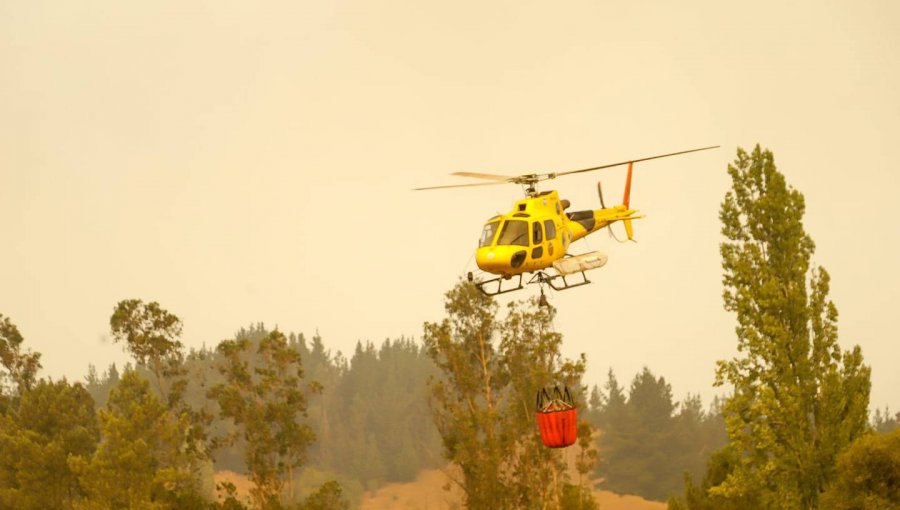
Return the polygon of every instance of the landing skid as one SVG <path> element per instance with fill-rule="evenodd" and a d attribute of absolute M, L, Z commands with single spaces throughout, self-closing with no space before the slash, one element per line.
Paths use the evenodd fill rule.
<path fill-rule="evenodd" d="M 470 272 L 467 279 L 474 284 L 483 294 L 490 296 L 494 296 L 520 290 L 524 288 L 522 274 L 516 275 L 518 279 L 514 281 L 514 277 L 498 277 L 483 281 L 475 281 L 473 274 Z M 543 287 L 545 284 L 556 291 L 562 291 L 592 283 L 587 278 L 584 271 L 579 272 L 582 278 L 579 282 L 568 282 L 567 276 L 572 277 L 572 274 L 567 275 L 557 274 L 552 276 L 542 271 L 537 271 L 533 275 L 525 284 L 538 284 L 541 288 L 541 292 L 543 296 Z M 513 282 L 511 288 L 504 288 L 503 283 L 507 281 Z"/>
<path fill-rule="evenodd" d="M 542 286 L 545 284 L 549 285 L 553 290 L 558 291 L 566 290 L 577 287 L 589 284 L 592 282 L 587 279 L 585 272 L 581 270 L 579 273 L 582 277 L 582 281 L 571 283 L 565 278 L 570 275 L 555 274 L 551 276 L 542 271 L 537 271 L 528 282 L 528 284 L 536 283 Z M 561 279 L 562 285 L 558 285 L 554 283 L 560 281 Z"/>
<path fill-rule="evenodd" d="M 483 281 L 475 281 L 472 273 L 468 272 L 468 281 L 473 283 L 482 293 L 488 296 L 494 296 L 523 289 L 522 280 L 522 275 L 519 274 L 514 288 L 503 289 L 503 281 L 512 281 L 514 277 L 499 277 Z"/>

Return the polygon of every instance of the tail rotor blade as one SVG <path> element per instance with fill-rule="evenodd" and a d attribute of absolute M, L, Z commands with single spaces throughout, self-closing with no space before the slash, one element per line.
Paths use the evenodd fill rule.
<path fill-rule="evenodd" d="M 630 196 L 632 176 L 633 166 L 633 162 L 629 162 L 624 194 L 623 200 L 623 204 L 628 209 L 630 202 Z"/>

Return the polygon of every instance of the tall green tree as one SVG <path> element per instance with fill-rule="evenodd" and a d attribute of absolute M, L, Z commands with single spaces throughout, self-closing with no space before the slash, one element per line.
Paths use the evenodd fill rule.
<path fill-rule="evenodd" d="M 139 366 L 146 368 L 152 372 L 157 389 L 164 400 L 172 407 L 178 404 L 186 385 L 183 366 L 183 345 L 180 339 L 183 325 L 180 319 L 160 306 L 157 302 L 145 303 L 137 298 L 118 302 L 110 319 L 110 326 L 114 341 L 124 343 L 127 351 L 132 355 Z"/>
<path fill-rule="evenodd" d="M 775 165 L 773 153 L 758 146 L 750 153 L 738 148 L 736 161 L 727 167 L 733 183 L 721 206 L 720 215 L 725 242 L 721 243 L 725 309 L 736 314 L 739 356 L 718 363 L 716 385 L 733 385 L 733 392 L 723 406 L 728 434 L 737 459 L 734 469 L 721 484 L 709 490 L 725 498 L 740 498 L 755 494 L 764 508 L 817 508 L 820 494 L 834 477 L 836 455 L 865 431 L 870 385 L 870 369 L 864 364 L 860 347 L 843 352 L 838 344 L 837 309 L 828 297 L 830 278 L 824 268 L 810 265 L 815 244 L 803 228 L 804 200 L 802 194 L 790 187 Z"/>
<path fill-rule="evenodd" d="M 473 286 L 461 283 L 446 294 L 445 308 L 449 316 L 439 323 L 426 323 L 423 338 L 426 350 L 441 372 L 441 376 L 432 378 L 429 384 L 431 403 L 435 423 L 442 438 L 445 458 L 459 467 L 462 477 L 453 481 L 464 491 L 467 507 L 476 510 L 491 508 L 495 502 L 498 509 L 508 508 L 509 490 L 501 473 L 505 452 L 511 450 L 512 446 L 501 433 L 498 394 L 504 385 L 496 375 L 499 369 L 499 355 L 496 350 L 494 339 L 496 328 L 497 305 L 494 301 L 483 295 Z"/>
<path fill-rule="evenodd" d="M 289 345 L 285 336 L 276 330 L 256 342 L 246 338 L 224 341 L 217 346 L 222 358 L 217 368 L 226 380 L 210 389 L 209 396 L 217 401 L 222 417 L 230 419 L 235 426 L 231 435 L 220 439 L 221 443 L 228 444 L 240 437 L 245 443 L 245 461 L 253 487 L 250 494 L 259 509 L 280 508 L 284 500 L 293 502 L 292 485 L 294 470 L 306 461 L 308 448 L 315 438 L 312 430 L 305 420 L 309 393 L 321 390 L 317 383 L 304 383 L 304 374 L 299 352 Z"/>
<path fill-rule="evenodd" d="M 40 353 L 31 352 L 23 347 L 24 339 L 17 327 L 9 318 L 0 314 L 0 363 L 4 370 L 0 372 L 0 396 L 20 395 L 32 387 L 36 381 L 37 371 L 41 368 L 40 361 Z"/>
<path fill-rule="evenodd" d="M 429 382 L 431 411 L 443 443 L 445 458 L 459 468 L 460 475 L 452 479 L 464 491 L 467 509 L 555 508 L 559 506 L 567 478 L 560 452 L 543 447 L 534 420 L 536 391 L 551 384 L 566 384 L 583 398 L 581 379 L 585 366 L 584 357 L 574 361 L 563 359 L 560 353 L 562 337 L 552 329 L 553 309 L 538 307 L 536 300 L 511 305 L 505 320 L 497 321 L 497 304 L 470 283 L 461 282 L 446 294 L 445 308 L 448 315 L 441 323 L 425 323 L 424 340 L 426 351 L 441 372 Z M 572 496 L 571 490 L 564 495 L 570 500 L 586 499 Z M 589 436 L 590 427 L 581 427 L 581 434 Z"/>
<path fill-rule="evenodd" d="M 198 481 L 188 462 L 179 460 L 185 453 L 182 447 L 185 423 L 174 422 L 166 406 L 150 388 L 149 382 L 131 369 L 123 374 L 118 385 L 111 390 L 106 408 L 99 411 L 100 432 L 103 438 L 93 455 L 77 455 L 69 458 L 68 464 L 77 475 L 87 497 L 77 508 L 88 509 L 126 508 L 148 510 L 159 510 L 199 508 L 204 504 L 199 492 Z"/>
<path fill-rule="evenodd" d="M 115 307 L 109 322 L 114 341 L 123 343 L 125 350 L 133 356 L 139 370 L 148 376 L 165 408 L 162 420 L 169 422 L 165 425 L 166 433 L 161 433 L 160 438 L 172 441 L 170 447 L 160 450 L 166 453 L 167 457 L 158 457 L 156 465 L 160 470 L 178 473 L 178 487 L 172 488 L 177 492 L 187 494 L 197 491 L 197 484 L 209 461 L 207 446 L 207 427 L 211 417 L 202 409 L 194 409 L 183 399 L 189 383 L 185 361 L 184 346 L 180 339 L 183 325 L 179 318 L 155 302 L 146 303 L 138 299 L 121 300 Z M 183 478 L 179 473 L 193 473 L 194 479 Z M 168 429 L 179 430 L 178 435 L 169 434 Z"/>

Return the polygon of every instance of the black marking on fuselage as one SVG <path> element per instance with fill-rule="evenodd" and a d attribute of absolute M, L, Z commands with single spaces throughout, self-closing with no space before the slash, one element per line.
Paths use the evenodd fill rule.
<path fill-rule="evenodd" d="M 578 211 L 570 213 L 567 213 L 567 217 L 572 221 L 576 222 L 583 226 L 588 232 L 592 231 L 595 225 L 595 220 L 593 211 L 588 210 L 586 211 Z"/>
<path fill-rule="evenodd" d="M 524 262 L 526 258 L 526 251 L 522 250 L 523 251 L 517 251 L 511 258 L 511 267 L 516 268 L 521 267 Z"/>

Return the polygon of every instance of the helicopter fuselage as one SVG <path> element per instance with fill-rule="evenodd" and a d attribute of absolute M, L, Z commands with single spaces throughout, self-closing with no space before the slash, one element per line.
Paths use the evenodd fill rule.
<path fill-rule="evenodd" d="M 513 209 L 507 213 L 490 218 L 484 226 L 475 257 L 477 266 L 484 271 L 504 277 L 539 271 L 551 267 L 554 262 L 566 256 L 570 244 L 617 221 L 626 221 L 630 237 L 630 220 L 635 219 L 635 211 L 623 205 L 606 208 L 566 213 L 569 201 L 560 199 L 557 191 L 547 191 L 516 202 Z"/>

